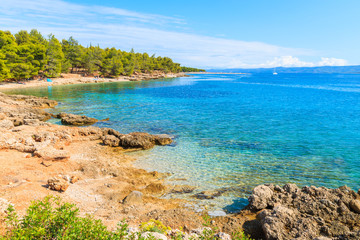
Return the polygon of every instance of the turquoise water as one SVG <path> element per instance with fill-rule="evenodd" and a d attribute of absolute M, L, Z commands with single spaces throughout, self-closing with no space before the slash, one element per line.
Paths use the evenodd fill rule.
<path fill-rule="evenodd" d="M 235 75 L 220 75 L 204 74 L 185 78 L 167 79 L 159 81 L 110 83 L 100 84 L 60 86 L 15 91 L 19 93 L 46 96 L 62 102 L 53 112 L 63 111 L 86 115 L 100 119 L 109 117 L 111 121 L 99 123 L 95 126 L 114 128 L 124 133 L 135 131 L 142 131 L 157 134 L 169 134 L 175 136 L 175 144 L 137 153 L 138 160 L 135 164 L 146 169 L 172 173 L 168 182 L 194 185 L 198 187 L 197 191 L 224 188 L 226 192 L 215 200 L 200 201 L 199 205 L 206 205 L 211 209 L 222 209 L 233 211 L 245 205 L 246 199 L 254 186 L 264 183 L 284 184 L 290 182 L 300 185 L 313 185 L 331 187 L 338 187 L 345 184 L 357 191 L 360 187 L 360 75 L 342 74 L 281 74 L 274 76 L 270 74 Z M 169 195 L 165 197 L 192 197 L 189 195 Z"/>

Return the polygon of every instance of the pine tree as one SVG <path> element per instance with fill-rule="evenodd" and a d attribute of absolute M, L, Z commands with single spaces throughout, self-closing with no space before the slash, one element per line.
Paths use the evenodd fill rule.
<path fill-rule="evenodd" d="M 46 49 L 47 62 L 45 66 L 45 70 L 44 71 L 46 76 L 51 77 L 58 77 L 61 72 L 62 68 L 62 64 L 64 57 L 64 56 L 60 42 L 53 36 L 55 35 L 50 34 L 49 37 L 47 51 Z"/>

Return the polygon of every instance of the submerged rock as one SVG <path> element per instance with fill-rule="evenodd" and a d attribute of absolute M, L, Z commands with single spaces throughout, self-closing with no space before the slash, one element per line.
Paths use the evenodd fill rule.
<path fill-rule="evenodd" d="M 192 196 L 198 199 L 213 199 L 220 196 L 225 192 L 226 192 L 226 189 L 216 189 L 218 190 L 213 190 L 203 191 Z"/>
<path fill-rule="evenodd" d="M 175 185 L 171 191 L 171 193 L 178 193 L 180 194 L 185 193 L 189 193 L 193 192 L 196 188 L 196 187 L 188 185 L 176 185 L 176 187 Z"/>

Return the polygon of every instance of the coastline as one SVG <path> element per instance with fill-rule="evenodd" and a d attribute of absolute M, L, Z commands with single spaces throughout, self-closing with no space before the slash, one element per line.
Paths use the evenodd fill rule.
<path fill-rule="evenodd" d="M 23 96 L 13 96 L 10 102 L 0 93 L 1 106 L 0 117 L 0 128 L 3 133 L 0 139 L 0 161 L 3 167 L 0 182 L 2 190 L 0 197 L 14 204 L 16 209 L 23 212 L 30 205 L 30 200 L 41 199 L 49 194 L 61 196 L 65 200 L 78 204 L 82 214 L 88 213 L 103 221 L 109 228 L 113 228 L 119 220 L 126 218 L 132 226 L 136 226 L 141 222 L 147 221 L 152 218 L 159 219 L 166 225 L 176 228 L 194 229 L 202 226 L 201 214 L 186 207 L 188 202 L 177 199 L 164 199 L 160 197 L 176 187 L 164 184 L 165 175 L 157 172 L 149 172 L 135 168 L 132 164 L 133 159 L 123 153 L 130 150 L 103 145 L 103 130 L 95 127 L 73 127 L 56 125 L 45 122 L 49 116 L 42 109 L 56 106 L 56 102 L 42 98 Z M 213 218 L 215 224 L 221 231 L 229 233 L 241 229 L 255 238 L 276 239 L 280 237 L 287 239 L 302 236 L 306 239 L 312 239 L 316 236 L 338 236 L 342 234 L 352 239 L 357 239 L 360 234 L 360 212 L 356 212 L 356 205 L 360 199 L 359 194 L 346 187 L 335 189 L 327 189 L 323 187 L 309 187 L 299 188 L 292 183 L 281 187 L 269 184 L 256 187 L 249 199 L 250 205 L 239 213 Z M 48 189 L 47 180 L 51 178 L 69 178 L 75 176 L 80 180 L 68 186 L 67 190 L 61 193 Z M 47 143 L 47 148 L 60 155 L 66 153 L 61 160 L 48 158 L 51 152 L 42 154 L 27 148 Z M 133 191 L 138 191 L 143 194 L 142 201 L 128 205 L 123 204 L 123 199 Z M 14 114 L 22 120 L 22 124 L 15 126 Z M 330 223 L 336 221 L 338 228 L 332 229 Z M 14 159 L 10 163 L 7 159 Z"/>
<path fill-rule="evenodd" d="M 144 73 L 138 74 L 134 74 L 131 76 L 121 76 L 117 78 L 104 78 L 84 77 L 78 74 L 62 74 L 63 77 L 55 78 L 51 78 L 52 82 L 47 82 L 46 79 L 42 80 L 27 80 L 19 83 L 13 82 L 6 82 L 0 83 L 0 90 L 7 90 L 23 88 L 29 88 L 44 87 L 62 85 L 82 84 L 97 83 L 117 82 L 134 81 L 152 80 L 155 79 L 170 78 L 183 77 L 188 76 L 184 73 L 169 73 L 156 72 L 149 74 Z"/>
<path fill-rule="evenodd" d="M 88 126 L 83 127 L 56 125 L 45 121 L 52 116 L 43 109 L 55 107 L 58 102 L 45 98 L 17 95 L 7 95 L 0 92 L 0 129 L 2 133 L 0 137 L 0 161 L 1 167 L 0 190 L 0 234 L 4 228 L 4 220 L 1 216 L 5 213 L 6 206 L 1 204 L 8 202 L 14 205 L 16 210 L 22 215 L 33 200 L 40 200 L 49 195 L 60 196 L 64 201 L 75 203 L 80 210 L 82 215 L 90 214 L 97 219 L 101 219 L 110 229 L 114 229 L 119 221 L 126 219 L 131 226 L 136 226 L 151 219 L 160 219 L 165 225 L 175 229 L 185 229 L 189 232 L 203 226 L 202 212 L 198 212 L 191 207 L 192 203 L 179 199 L 164 199 L 160 197 L 167 193 L 174 192 L 180 193 L 188 191 L 188 186 L 166 185 L 164 181 L 167 175 L 155 171 L 149 172 L 135 167 L 131 164 L 135 159 L 124 153 L 131 151 L 139 151 L 139 148 L 130 149 L 108 146 L 104 143 L 108 132 L 114 132 L 114 130 Z M 256 218 L 253 212 L 241 213 L 241 217 L 234 215 L 213 218 L 218 227 L 230 233 L 241 229 L 245 221 Z M 124 199 L 135 191 L 141 192 L 141 199 L 126 204 Z M 59 181 L 61 191 L 50 190 L 50 185 L 52 180 Z M 76 183 L 65 183 L 63 179 L 77 179 Z M 236 226 L 232 228 L 228 222 Z"/>

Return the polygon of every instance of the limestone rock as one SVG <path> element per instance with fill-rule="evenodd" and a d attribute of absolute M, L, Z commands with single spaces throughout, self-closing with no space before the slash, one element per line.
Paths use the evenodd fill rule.
<path fill-rule="evenodd" d="M 162 145 L 160 146 L 167 145 L 168 145 L 172 143 L 173 142 L 172 138 L 168 135 L 164 134 L 160 134 L 158 135 L 154 135 L 155 143 L 157 145 Z"/>
<path fill-rule="evenodd" d="M 268 203 L 271 198 L 273 194 L 273 190 L 268 186 L 264 185 L 259 185 L 253 189 L 253 193 L 249 198 L 250 205 L 252 208 L 253 209 L 260 210 L 266 208 L 268 205 Z"/>
<path fill-rule="evenodd" d="M 119 145 L 123 147 L 124 148 L 134 148 L 149 149 L 155 146 L 155 142 L 153 136 L 147 133 L 135 132 L 133 133 L 127 134 L 120 137 L 119 140 L 120 140 Z"/>
<path fill-rule="evenodd" d="M 134 191 L 132 192 L 123 199 L 123 204 L 127 204 L 129 205 L 141 203 L 143 202 L 143 198 L 142 200 L 143 194 L 141 192 L 137 191 Z"/>
<path fill-rule="evenodd" d="M 49 178 L 47 182 L 50 189 L 53 190 L 57 191 L 62 192 L 66 191 L 69 186 L 69 185 L 68 181 L 67 181 L 62 178 L 51 178 L 50 180 Z"/>
<path fill-rule="evenodd" d="M 350 205 L 351 210 L 353 210 L 355 212 L 360 214 L 360 201 L 358 200 L 351 200 L 349 205 Z"/>
<path fill-rule="evenodd" d="M 43 160 L 54 161 L 66 160 L 70 158 L 70 153 L 64 150 L 58 150 L 51 146 L 47 146 L 49 147 L 42 148 L 38 150 L 37 149 L 34 153 L 35 156 L 45 159 Z"/>
<path fill-rule="evenodd" d="M 78 180 L 79 182 L 79 177 L 75 176 L 72 176 L 70 179 L 70 183 L 73 184 L 77 182 Z"/>
<path fill-rule="evenodd" d="M 65 113 L 61 113 L 56 116 L 61 119 L 61 123 L 65 125 L 81 126 L 90 125 L 94 124 L 94 123 L 98 122 L 98 120 L 94 118 L 89 117 L 82 115 L 71 114 Z"/>
<path fill-rule="evenodd" d="M 118 147 L 120 142 L 119 138 L 115 137 L 117 136 L 111 135 L 107 135 L 103 137 L 103 144 L 106 145 L 110 146 L 111 147 Z"/>
<path fill-rule="evenodd" d="M 264 209 L 258 213 L 257 218 L 267 239 L 313 239 L 323 237 L 337 239 L 360 239 L 360 233 L 359 228 L 360 216 L 359 212 L 360 208 L 359 200 L 360 196 L 349 188 L 345 186 L 335 189 L 330 189 L 323 187 L 307 186 L 300 189 L 295 184 L 288 184 L 283 187 L 268 185 L 262 185 L 258 186 L 253 190 L 253 194 L 249 198 L 249 202 L 248 209 L 257 210 Z"/>
<path fill-rule="evenodd" d="M 118 138 L 119 138 L 125 134 L 122 134 L 119 132 L 113 129 L 109 128 L 102 128 L 102 131 L 104 136 L 108 135 L 112 135 Z"/>
<path fill-rule="evenodd" d="M 128 149 L 149 149 L 157 145 L 166 145 L 172 143 L 172 139 L 166 135 L 152 135 L 147 133 L 139 132 L 135 132 L 127 134 L 122 134 L 115 130 L 108 128 L 103 128 L 102 132 L 104 136 L 102 137 L 104 145 L 107 145 L 115 147 L 119 146 Z"/>

